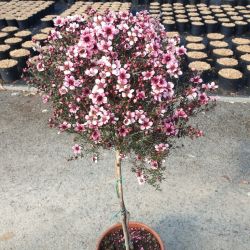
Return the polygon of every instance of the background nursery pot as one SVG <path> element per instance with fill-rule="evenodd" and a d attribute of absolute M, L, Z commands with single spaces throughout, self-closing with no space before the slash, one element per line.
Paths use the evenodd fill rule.
<path fill-rule="evenodd" d="M 142 229 L 142 228 L 149 232 L 151 234 L 152 234 L 159 244 L 160 248 L 154 250 L 165 250 L 164 245 L 159 235 L 152 229 L 148 226 L 142 223 L 138 222 L 131 222 L 133 221 L 129 222 L 129 228 L 135 228 Z M 97 243 L 97 245 L 96 250 L 103 250 L 99 247 L 101 247 L 101 243 L 105 237 L 121 229 L 122 229 L 122 225 L 118 223 L 112 226 L 103 233 L 99 239 Z"/>

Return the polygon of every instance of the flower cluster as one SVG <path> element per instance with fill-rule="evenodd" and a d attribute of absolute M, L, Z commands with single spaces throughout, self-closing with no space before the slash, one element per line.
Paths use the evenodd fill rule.
<path fill-rule="evenodd" d="M 29 63 L 28 71 L 30 78 L 30 82 L 44 92 L 43 101 L 52 100 L 54 111 L 50 123 L 58 127 L 61 132 L 65 131 L 77 133 L 80 138 L 80 142 L 72 147 L 75 156 L 81 156 L 87 142 L 94 151 L 100 146 L 107 149 L 115 148 L 125 155 L 133 153 L 136 161 L 132 169 L 135 173 L 140 184 L 147 182 L 157 187 L 157 183 L 163 179 L 162 173 L 164 169 L 162 162 L 169 152 L 175 139 L 184 136 L 201 136 L 202 132 L 188 124 L 190 116 L 207 107 L 212 100 L 208 95 L 208 91 L 214 90 L 218 87 L 213 83 L 204 83 L 198 73 L 184 69 L 186 48 L 179 45 L 180 40 L 178 37 L 168 38 L 163 26 L 146 12 L 139 12 L 134 16 L 128 12 L 115 13 L 107 11 L 103 14 L 98 14 L 93 10 L 89 10 L 85 17 L 81 16 L 57 17 L 54 21 L 55 28 L 51 31 L 45 48 L 41 48 L 35 63 Z M 96 153 L 92 159 L 96 159 Z"/>

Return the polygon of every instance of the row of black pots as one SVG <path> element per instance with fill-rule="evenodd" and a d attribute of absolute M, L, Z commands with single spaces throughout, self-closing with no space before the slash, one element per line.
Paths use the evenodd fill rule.
<path fill-rule="evenodd" d="M 210 1 L 211 0 L 158 0 L 158 3 L 163 4 L 167 4 L 167 3 L 169 4 L 180 3 L 184 5 L 190 4 L 194 4 L 195 5 L 201 3 L 208 5 L 209 5 Z"/>
<path fill-rule="evenodd" d="M 209 33 L 214 33 L 219 31 L 224 35 L 228 37 L 230 36 L 237 35 L 241 35 L 247 33 L 250 29 L 250 24 L 246 25 L 236 25 L 231 27 L 229 26 L 220 25 L 219 23 L 205 23 L 202 25 L 196 25 L 194 21 L 194 23 L 190 23 L 188 19 L 187 22 L 179 22 L 177 21 L 179 20 L 168 23 L 163 23 L 166 31 L 179 31 L 180 33 L 189 32 L 193 35 L 201 35 Z"/>
<path fill-rule="evenodd" d="M 36 12 L 38 13 L 32 13 L 27 16 L 27 18 L 20 20 L 13 17 L 12 19 L 8 18 L 7 20 L 3 18 L 0 17 L 0 29 L 1 27 L 10 26 L 15 26 L 20 28 L 21 29 L 25 29 L 30 27 L 33 25 L 39 20 L 46 15 L 50 14 L 54 12 L 54 3 L 51 4 L 51 5 L 44 9 L 39 11 Z"/>
<path fill-rule="evenodd" d="M 176 19 L 177 19 L 179 15 L 187 16 L 185 17 L 188 18 L 195 17 L 199 18 L 198 17 L 204 20 L 212 19 L 218 21 L 219 23 L 222 18 L 226 18 L 231 19 L 233 17 L 241 18 L 242 21 L 245 21 L 249 19 L 248 17 L 250 13 L 247 13 L 235 12 L 235 14 L 231 15 L 229 11 L 229 13 L 218 13 L 220 14 L 214 13 L 210 13 L 210 11 L 207 12 L 206 10 L 205 12 L 199 11 L 185 12 L 185 10 L 168 11 L 164 10 L 163 11 L 152 9 L 151 9 L 148 11 L 152 14 L 158 14 L 162 16 L 162 18 L 171 16 Z"/>

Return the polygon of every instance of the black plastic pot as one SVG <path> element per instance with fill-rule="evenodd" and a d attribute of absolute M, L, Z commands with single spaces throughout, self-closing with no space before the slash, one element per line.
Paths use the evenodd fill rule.
<path fill-rule="evenodd" d="M 210 0 L 200 0 L 200 3 L 206 4 L 208 6 L 210 4 Z"/>
<path fill-rule="evenodd" d="M 192 22 L 191 25 L 191 34 L 196 36 L 199 35 L 197 36 L 204 34 L 205 32 L 205 27 L 204 23 L 198 22 Z"/>
<path fill-rule="evenodd" d="M 7 24 L 7 23 L 5 19 L 0 17 L 0 28 L 2 28 L 8 25 Z"/>
<path fill-rule="evenodd" d="M 205 52 L 207 48 L 206 47 L 203 43 L 188 43 L 190 44 L 186 44 L 185 48 L 186 47 L 188 51 L 198 51 Z M 193 45 L 195 47 L 191 48 L 189 47 L 189 45 Z M 199 45 L 201 45 L 200 49 L 199 46 Z"/>
<path fill-rule="evenodd" d="M 245 83 L 247 87 L 250 87 L 250 68 L 246 66 L 245 70 L 244 68 L 244 73 Z"/>
<path fill-rule="evenodd" d="M 10 68 L 4 69 L 0 68 L 0 72 L 2 80 L 6 83 L 10 83 L 19 79 L 20 79 L 20 73 L 19 73 L 17 65 L 14 66 Z"/>
<path fill-rule="evenodd" d="M 15 18 L 11 18 L 11 20 L 9 17 L 7 20 L 6 18 L 7 25 L 10 26 L 16 26 L 17 27 L 18 26 L 17 22 Z"/>
<path fill-rule="evenodd" d="M 237 1 L 239 0 L 222 0 L 222 3 L 225 4 L 230 4 L 232 6 L 236 6 L 237 5 Z"/>
<path fill-rule="evenodd" d="M 239 62 L 240 68 L 244 69 L 245 67 L 246 69 L 247 65 L 250 65 L 250 60 L 246 60 L 244 57 L 244 55 L 243 55 L 239 57 Z"/>
<path fill-rule="evenodd" d="M 189 0 L 189 2 L 188 0 L 189 4 L 196 5 L 198 2 L 198 0 Z"/>
<path fill-rule="evenodd" d="M 18 38 L 21 40 L 15 43 L 6 43 L 5 41 L 5 44 L 8 44 L 11 48 L 11 50 L 19 49 L 21 46 L 22 42 L 23 42 L 21 38 Z"/>
<path fill-rule="evenodd" d="M 10 37 L 15 33 L 18 32 L 18 28 L 16 27 L 14 27 L 15 29 L 10 31 L 5 31 L 6 28 L 10 28 L 9 27 L 5 27 L 2 31 L 3 32 L 5 32 L 9 34 L 9 38 Z M 13 27 L 12 27 L 12 28 L 13 28 Z"/>
<path fill-rule="evenodd" d="M 198 69 L 198 71 L 201 71 L 201 78 L 202 78 L 204 82 L 210 82 L 212 78 L 213 74 L 212 70 L 211 70 L 211 65 L 207 62 L 200 61 L 196 61 L 198 64 L 198 62 L 200 63 L 204 63 L 208 64 L 208 65 L 210 68 L 210 69 L 201 69 L 203 70 Z M 192 71 L 192 68 L 190 64 L 188 66 L 189 70 L 191 69 Z"/>
<path fill-rule="evenodd" d="M 250 45 L 240 45 L 238 46 L 236 47 L 235 52 L 236 56 L 239 58 L 243 55 L 249 53 L 250 55 L 249 47 Z M 247 46 L 247 51 L 245 51 L 239 50 L 239 47 L 241 46 Z"/>
<path fill-rule="evenodd" d="M 218 73 L 218 77 L 219 87 L 220 87 L 224 90 L 229 91 L 233 91 L 237 90 L 241 87 L 243 82 L 243 78 L 242 77 L 237 79 L 232 79 L 226 78 L 221 75 L 219 74 L 221 73 Z"/>
<path fill-rule="evenodd" d="M 26 55 L 28 56 L 16 57 L 10 57 L 13 59 L 17 61 L 18 63 L 18 69 L 20 73 L 22 73 L 24 68 L 28 65 L 26 63 L 30 55 Z"/>
<path fill-rule="evenodd" d="M 0 60 L 7 59 L 9 58 L 10 47 L 11 46 L 5 45 L 9 47 L 8 49 L 4 51 L 0 51 Z"/>
<path fill-rule="evenodd" d="M 212 33 L 217 32 L 218 28 L 218 22 L 217 21 L 211 22 L 209 22 L 205 21 L 206 31 L 208 33 Z"/>
<path fill-rule="evenodd" d="M 166 19 L 164 22 L 163 20 L 163 24 L 164 26 L 166 31 L 175 31 L 176 30 L 175 25 L 176 27 L 175 22 L 175 21 L 168 20 L 168 22 Z"/>
<path fill-rule="evenodd" d="M 18 26 L 20 29 L 26 29 L 30 27 L 30 24 L 28 16 L 27 18 L 23 19 L 19 19 L 17 20 Z"/>
<path fill-rule="evenodd" d="M 233 26 L 226 26 L 222 24 L 220 28 L 221 33 L 228 37 L 234 35 L 235 29 L 235 25 Z"/>
<path fill-rule="evenodd" d="M 190 63 L 196 61 L 206 61 L 207 59 L 207 55 L 203 57 L 199 58 L 195 57 L 191 57 L 187 54 L 186 58 L 188 63 Z M 206 54 L 205 52 L 204 54 Z"/>
<path fill-rule="evenodd" d="M 180 21 L 178 18 L 176 21 L 176 25 L 177 29 L 181 34 L 185 32 L 188 32 L 189 30 L 189 21 L 187 20 L 183 21 L 185 20 Z"/>
<path fill-rule="evenodd" d="M 2 36 L 0 36 L 0 44 L 4 43 L 4 40 L 8 38 L 9 34 L 5 32 L 1 32 L 0 33 L 2 33 Z"/>
<path fill-rule="evenodd" d="M 21 42 L 24 42 L 30 40 L 31 40 L 31 33 L 30 35 L 22 36 L 16 36 L 15 34 L 15 37 L 20 37 L 23 41 Z"/>
<path fill-rule="evenodd" d="M 247 32 L 248 30 L 248 23 L 246 22 L 235 22 L 235 34 L 237 35 L 241 35 Z"/>
<path fill-rule="evenodd" d="M 220 58 L 227 57 L 232 57 L 233 55 L 233 53 L 229 55 L 223 55 L 215 53 L 215 50 L 213 50 L 211 54 L 211 56 L 213 59 L 215 61 Z"/>
<path fill-rule="evenodd" d="M 218 58 L 215 62 L 215 67 L 216 71 L 218 71 L 224 68 L 231 68 L 238 69 L 239 68 L 239 64 L 232 66 L 233 65 L 229 66 L 224 64 L 219 63 L 218 60 Z"/>

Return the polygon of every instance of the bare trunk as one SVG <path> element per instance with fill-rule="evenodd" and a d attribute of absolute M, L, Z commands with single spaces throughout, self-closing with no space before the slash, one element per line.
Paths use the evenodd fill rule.
<path fill-rule="evenodd" d="M 122 174 L 121 169 L 121 164 L 120 151 L 118 150 L 116 150 L 116 161 L 115 166 L 116 170 L 117 186 L 117 191 L 120 205 L 121 213 L 121 218 L 122 226 L 125 242 L 126 250 L 132 250 L 134 249 L 131 241 L 130 238 L 128 227 L 129 217 L 129 213 L 126 209 L 123 196 Z"/>

